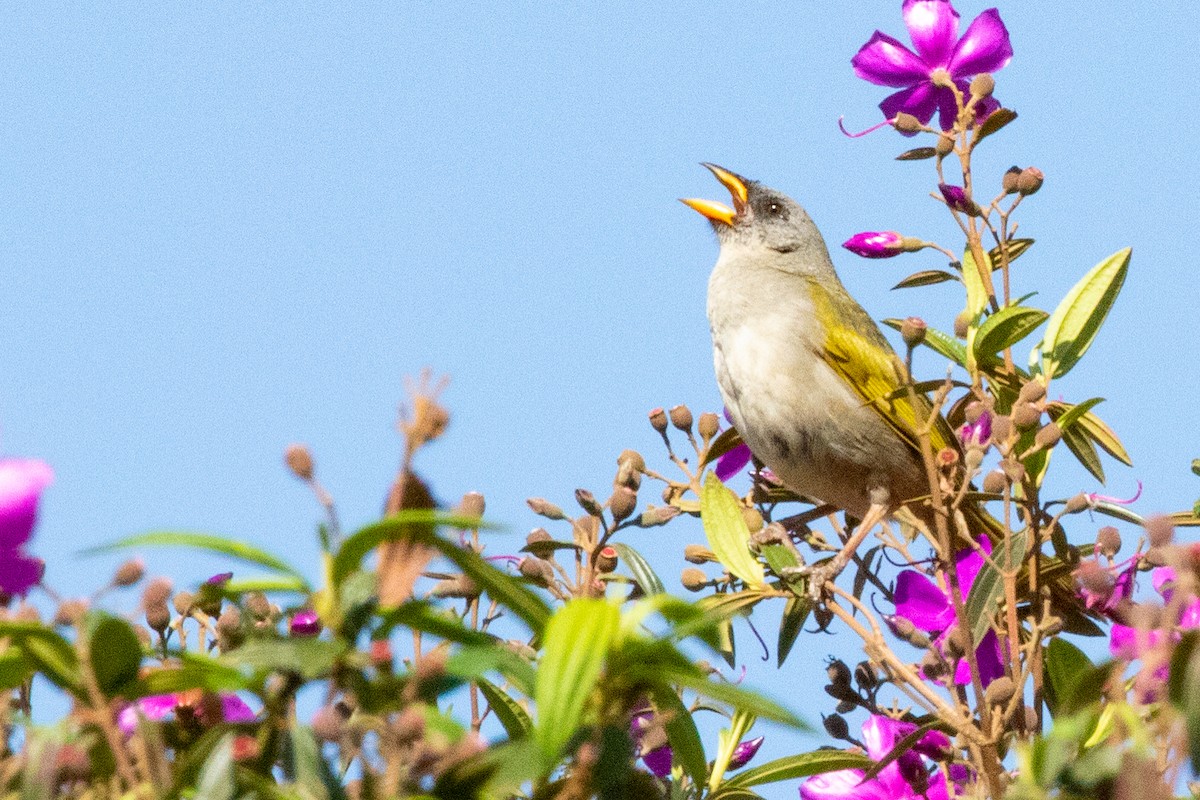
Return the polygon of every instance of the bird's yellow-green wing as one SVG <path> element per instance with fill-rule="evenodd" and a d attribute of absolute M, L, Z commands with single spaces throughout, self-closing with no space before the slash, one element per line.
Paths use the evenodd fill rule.
<path fill-rule="evenodd" d="M 932 406 L 923 394 L 917 393 L 915 408 L 908 392 L 903 392 L 902 366 L 895 352 L 869 315 L 847 295 L 840 303 L 825 287 L 813 281 L 810 286 L 816 312 L 826 333 L 822 356 L 828 365 L 847 382 L 866 404 L 871 406 L 916 453 L 920 450 L 916 430 L 930 417 Z M 953 446 L 953 435 L 945 421 L 939 415 L 931 429 L 931 443 L 935 451 L 947 446 Z"/>

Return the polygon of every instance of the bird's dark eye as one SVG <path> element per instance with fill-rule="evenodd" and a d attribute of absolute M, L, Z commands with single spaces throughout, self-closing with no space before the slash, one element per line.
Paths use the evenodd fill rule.
<path fill-rule="evenodd" d="M 768 211 L 771 215 L 776 216 L 780 215 L 782 211 L 782 207 L 779 203 L 775 202 L 771 202 L 768 206 Z"/>

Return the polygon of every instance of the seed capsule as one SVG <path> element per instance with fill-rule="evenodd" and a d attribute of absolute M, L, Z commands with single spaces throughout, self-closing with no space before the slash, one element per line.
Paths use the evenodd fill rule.
<path fill-rule="evenodd" d="M 693 415 L 689 408 L 685 405 L 680 404 L 674 407 L 668 411 L 671 424 L 679 430 L 686 433 L 691 430 L 693 423 Z"/>
<path fill-rule="evenodd" d="M 682 584 L 687 591 L 698 592 L 709 586 L 709 580 L 705 574 L 700 570 L 695 568 L 688 568 L 682 571 L 681 580 Z"/>

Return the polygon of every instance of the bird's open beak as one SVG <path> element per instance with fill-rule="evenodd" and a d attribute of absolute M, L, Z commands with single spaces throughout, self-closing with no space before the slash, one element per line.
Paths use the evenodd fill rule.
<path fill-rule="evenodd" d="M 695 198 L 685 198 L 680 200 L 710 220 L 721 222 L 727 225 L 732 225 L 736 217 L 743 212 L 747 204 L 748 192 L 745 180 L 739 176 L 723 168 L 711 163 L 703 163 L 726 188 L 731 193 L 733 208 L 719 202 Z"/>

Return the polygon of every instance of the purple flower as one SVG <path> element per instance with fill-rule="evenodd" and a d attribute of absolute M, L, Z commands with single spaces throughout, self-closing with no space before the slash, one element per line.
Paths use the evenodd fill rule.
<path fill-rule="evenodd" d="M 860 257 L 876 259 L 889 258 L 898 255 L 902 252 L 903 237 L 898 233 L 890 231 L 886 232 L 863 232 L 856 234 L 841 245 Z"/>
<path fill-rule="evenodd" d="M 990 412 L 984 411 L 976 422 L 964 424 L 960 430 L 960 439 L 964 446 L 968 447 L 972 446 L 986 448 L 990 441 L 992 425 L 992 418 Z"/>
<path fill-rule="evenodd" d="M 937 110 L 942 130 L 953 129 L 959 108 L 950 83 L 965 94 L 969 92 L 970 78 L 978 74 L 995 72 L 1008 64 L 1013 53 L 1008 33 L 995 8 L 985 10 L 971 23 L 962 37 L 958 38 L 959 14 L 948 0 L 904 0 L 902 14 L 915 48 L 915 53 L 896 39 L 877 30 L 852 59 L 855 74 L 873 84 L 902 88 L 879 104 L 886 119 L 892 119 L 900 112 L 911 114 L 923 124 L 928 123 Z M 989 96 L 976 104 L 977 117 L 982 119 L 1000 106 Z"/>
<path fill-rule="evenodd" d="M 951 599 L 947 593 L 922 573 L 914 570 L 905 570 L 898 574 L 894 596 L 897 615 L 906 618 L 917 628 L 937 635 L 935 643 L 944 653 L 946 640 L 957 621 Z M 981 682 L 985 686 L 1004 673 L 999 643 L 994 630 L 989 630 L 977 645 L 976 656 Z M 983 556 L 973 548 L 960 550 L 955 557 L 961 590 L 964 598 L 968 595 L 976 577 L 983 564 Z M 956 684 L 968 684 L 972 680 L 969 661 L 964 658 L 959 660 L 955 668 L 954 679 Z M 988 540 L 982 538 L 980 545 L 984 552 L 990 554 L 991 546 Z"/>
<path fill-rule="evenodd" d="M 759 737 L 743 741 L 737 745 L 732 754 L 727 768 L 733 770 L 738 769 L 744 766 L 753 759 L 761 746 L 765 737 Z"/>
<path fill-rule="evenodd" d="M 977 208 L 973 202 L 967 196 L 964 188 L 958 186 L 941 183 L 938 186 L 948 207 L 956 211 L 969 214 L 973 213 Z"/>
<path fill-rule="evenodd" d="M 1142 630 L 1114 622 L 1110 632 L 1110 651 L 1114 657 L 1129 660 L 1133 660 L 1158 647 L 1167 640 L 1169 630 L 1159 629 Z M 1194 597 L 1183 607 L 1176 624 L 1169 632 L 1172 638 L 1179 636 L 1174 629 L 1184 630 L 1200 628 L 1200 599 Z M 1163 598 L 1165 602 L 1170 603 L 1175 591 L 1176 574 L 1172 567 L 1159 567 L 1152 572 L 1152 582 L 1155 589 Z"/>
<path fill-rule="evenodd" d="M 194 707 L 203 724 L 216 724 L 203 718 L 204 705 L 199 702 L 200 694 L 195 691 L 149 696 L 138 699 L 134 704 L 127 706 L 118 714 L 117 723 L 120 730 L 127 736 L 131 735 L 136 731 L 139 715 L 153 721 L 161 720 L 176 712 L 179 707 Z M 220 693 L 222 721 L 235 723 L 252 722 L 256 715 L 250 707 L 233 693 Z"/>
<path fill-rule="evenodd" d="M 749 464 L 752 457 L 749 447 L 743 443 L 730 450 L 718 458 L 715 470 L 716 475 L 722 482 L 726 482 Z M 728 408 L 723 408 L 723 414 L 727 422 L 732 423 L 733 421 Z"/>
<path fill-rule="evenodd" d="M 224 572 L 213 575 L 204 582 L 206 586 L 221 587 L 226 583 L 231 580 L 234 572 Z"/>
<path fill-rule="evenodd" d="M 317 613 L 310 609 L 303 609 L 292 615 L 289 621 L 289 635 L 297 637 L 312 637 L 319 634 L 322 627 Z"/>
<path fill-rule="evenodd" d="M 41 493 L 53 480 L 53 471 L 45 462 L 33 459 L 0 459 L 0 591 L 12 595 L 23 595 L 42 578 L 44 562 L 25 553 L 24 546 L 30 539 L 36 520 L 38 504 Z"/>
<path fill-rule="evenodd" d="M 656 740 L 666 738 L 661 726 L 656 726 L 655 715 L 650 711 L 643 711 L 633 715 L 630 722 L 630 734 L 635 746 L 648 770 L 657 777 L 665 777 L 670 774 L 672 765 L 673 753 L 669 745 L 665 744 L 645 749 L 645 739 L 649 736 Z"/>
<path fill-rule="evenodd" d="M 902 754 L 871 780 L 864 782 L 865 771 L 857 769 L 829 772 L 809 778 L 799 787 L 802 800 L 904 800 L 920 798 L 927 800 L 948 800 L 949 795 L 945 777 L 939 772 L 929 773 L 922 756 L 940 757 L 952 746 L 947 736 L 938 731 L 929 731 L 909 751 Z M 882 760 L 903 737 L 915 730 L 916 725 L 873 714 L 862 726 L 862 738 L 871 759 Z"/>

